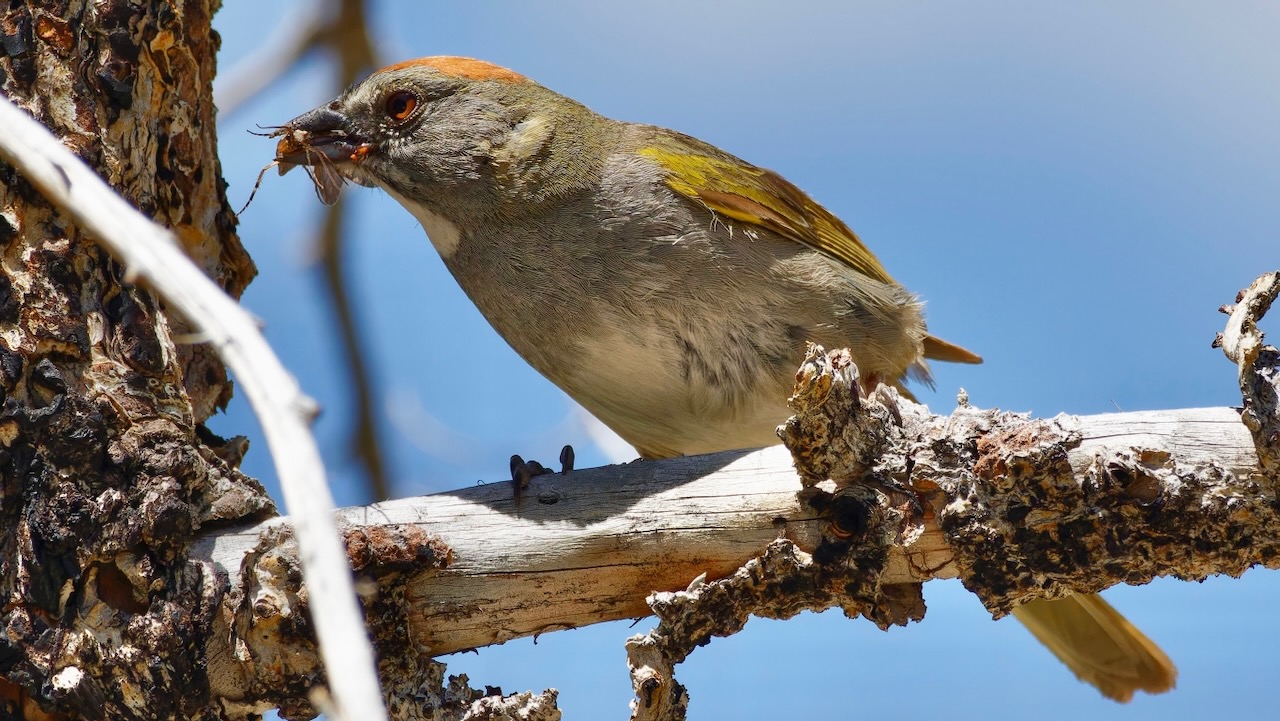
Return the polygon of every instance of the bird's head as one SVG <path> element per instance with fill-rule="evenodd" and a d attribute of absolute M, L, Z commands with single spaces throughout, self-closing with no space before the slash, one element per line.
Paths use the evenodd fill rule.
<path fill-rule="evenodd" d="M 337 98 L 286 123 L 272 134 L 280 137 L 276 158 L 283 172 L 297 165 L 310 166 L 322 199 L 333 202 L 344 179 L 385 189 L 406 206 L 418 204 L 440 214 L 499 212 L 569 192 L 599 170 L 611 122 L 572 100 L 551 91 L 510 70 L 483 61 L 456 57 L 427 57 L 386 67 L 350 87 Z"/>

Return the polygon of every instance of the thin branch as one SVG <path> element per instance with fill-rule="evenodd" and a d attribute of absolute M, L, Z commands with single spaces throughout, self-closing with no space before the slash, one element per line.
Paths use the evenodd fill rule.
<path fill-rule="evenodd" d="M 294 378 L 282 367 L 250 317 L 235 301 L 226 295 L 184 255 L 171 234 L 148 220 L 112 191 L 100 178 L 62 145 L 49 131 L 5 98 L 0 98 L 0 154 L 44 195 L 124 263 L 131 278 L 155 290 L 165 303 L 192 323 L 215 347 L 239 380 L 259 418 L 272 453 L 302 550 L 301 559 L 311 591 L 312 609 L 334 699 L 333 716 L 346 719 L 385 719 L 371 651 L 359 612 L 351 576 L 333 520 L 333 506 L 319 453 L 309 429 L 314 404 L 303 395 Z"/>
<path fill-rule="evenodd" d="M 228 71 L 215 79 L 215 97 L 221 116 L 229 116 L 258 94 L 270 87 L 312 52 L 329 51 L 337 62 L 337 91 L 349 85 L 363 73 L 371 70 L 378 65 L 378 53 L 369 35 L 366 0 L 314 0 L 310 6 L 283 20 L 260 50 L 242 59 Z"/>
<path fill-rule="evenodd" d="M 339 61 L 341 88 L 351 83 L 360 71 L 372 69 L 377 55 L 368 33 L 367 10 L 363 0 L 317 0 L 306 7 L 284 19 L 258 51 L 244 58 L 215 80 L 215 97 L 220 116 L 227 117 L 238 111 L 251 99 L 270 87 L 313 51 L 330 50 Z"/>
<path fill-rule="evenodd" d="M 365 359 L 366 344 L 360 336 L 344 271 L 344 249 L 346 238 L 342 227 L 343 203 L 327 207 L 322 233 L 318 241 L 325 282 L 332 300 L 342 347 L 351 381 L 349 386 L 356 411 L 350 446 L 365 470 L 372 498 L 376 501 L 390 498 L 390 481 L 382 449 L 383 445 L 375 405 L 374 382 Z M 323 30 L 317 41 L 332 51 L 337 61 L 337 91 L 349 85 L 377 64 L 377 53 L 369 38 L 366 6 L 363 0 L 338 0 L 337 9 L 330 11 L 334 18 Z"/>
<path fill-rule="evenodd" d="M 330 14 L 324 8 L 325 2 L 317 1 L 281 22 L 258 50 L 242 58 L 225 72 L 219 74 L 214 81 L 214 96 L 220 118 L 226 118 L 237 112 L 250 100 L 271 86 L 292 69 L 310 52 L 315 49 Z"/>
<path fill-rule="evenodd" d="M 217 86 L 215 93 L 224 115 L 229 115 L 254 95 L 267 88 L 312 51 L 328 51 L 337 63 L 334 93 L 349 85 L 377 64 L 377 52 L 370 41 L 365 0 L 321 0 L 301 14 L 303 21 L 286 20 L 264 51 L 242 61 L 231 70 L 228 81 Z M 373 500 L 384 500 L 390 496 L 390 484 L 375 405 L 374 383 L 365 360 L 366 343 L 362 340 L 344 272 L 343 249 L 345 238 L 342 227 L 344 203 L 326 207 L 321 233 L 317 241 L 325 286 L 331 299 L 341 347 L 350 380 L 348 384 L 355 412 L 350 449 L 363 468 Z"/>
<path fill-rule="evenodd" d="M 337 320 L 338 338 L 345 358 L 350 379 L 349 388 L 354 408 L 351 449 L 365 469 L 372 498 L 375 502 L 390 498 L 390 483 L 384 457 L 375 404 L 374 382 L 365 359 L 364 351 L 368 346 L 362 341 L 344 274 L 342 221 L 345 214 L 345 202 L 326 207 L 323 227 L 318 242 L 325 284 L 331 298 L 333 312 Z"/>

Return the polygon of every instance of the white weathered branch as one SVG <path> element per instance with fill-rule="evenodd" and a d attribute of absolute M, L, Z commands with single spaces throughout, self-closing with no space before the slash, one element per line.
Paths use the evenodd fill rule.
<path fill-rule="evenodd" d="M 182 252 L 170 233 L 137 212 L 66 148 L 50 132 L 6 98 L 0 97 L 0 156 L 18 168 L 19 174 L 125 264 L 130 277 L 154 290 L 169 307 L 191 321 L 233 371 L 260 420 L 278 472 L 287 505 L 303 549 L 302 560 L 311 589 L 311 605 L 333 694 L 333 714 L 342 719 L 385 719 L 371 651 L 360 615 L 351 578 L 333 520 L 333 503 L 318 450 L 309 428 L 314 406 L 274 355 L 250 315 L 213 283 Z"/>
<path fill-rule="evenodd" d="M 537 477 L 518 503 L 509 484 L 497 483 L 340 511 L 356 566 L 395 590 L 403 605 L 373 620 L 378 624 L 406 624 L 413 644 L 440 654 L 598 622 L 649 615 L 648 593 L 683 589 L 700 576 L 712 580 L 728 576 L 782 537 L 809 553 L 829 540 L 832 521 L 801 501 L 801 484 L 786 448 L 777 448 L 637 463 Z M 1250 436 L 1232 408 L 1178 410 L 1055 418 L 1056 426 L 1076 429 L 1066 459 L 1081 484 L 1092 483 L 1099 465 L 1130 458 L 1138 451 L 1177 473 L 1152 470 L 1157 486 L 1137 485 L 1130 506 L 1151 493 L 1197 494 L 1207 500 L 1240 497 L 1256 513 L 1272 513 L 1257 483 L 1256 457 Z M 888 586 L 962 576 L 967 561 L 938 523 L 942 511 L 955 497 L 930 491 L 916 520 L 921 532 L 892 544 L 878 584 Z M 950 466 L 936 451 L 938 444 L 977 446 L 978 438 L 991 432 L 992 413 L 963 408 L 951 416 L 932 417 L 929 431 L 912 441 L 917 489 L 943 487 L 949 475 L 972 473 L 972 462 L 957 457 Z M 283 521 L 278 519 L 250 528 L 220 531 L 202 540 L 193 552 L 224 569 L 233 585 L 253 577 L 265 530 Z M 1165 573 L 1191 578 L 1217 571 L 1239 573 L 1239 563 L 1212 567 L 1213 555 L 1207 551 L 1195 558 L 1163 558 L 1158 569 L 1121 553 L 1108 561 L 1150 575 Z M 1242 563 L 1271 563 L 1265 549 L 1280 548 L 1280 532 L 1244 551 Z M 1002 429 L 1039 428 L 1046 422 L 1004 415 Z M 1188 528 L 1221 524 L 1222 518 L 1206 512 L 1188 520 Z M 1144 529 L 1141 523 L 1122 529 L 1134 535 L 1135 555 Z M 1095 581 L 1073 580 L 1080 590 L 1099 590 Z M 1028 599 L 1046 591 L 1022 588 L 1016 598 Z M 984 598 L 997 610 L 1009 599 Z M 251 593 L 272 593 L 260 584 Z"/>

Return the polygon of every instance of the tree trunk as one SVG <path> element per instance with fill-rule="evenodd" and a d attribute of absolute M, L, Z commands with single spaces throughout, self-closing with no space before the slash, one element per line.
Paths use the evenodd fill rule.
<path fill-rule="evenodd" d="M 269 514 L 274 508 L 259 485 L 236 470 L 241 442 L 217 439 L 200 424 L 230 398 L 231 385 L 212 348 L 181 343 L 185 321 L 164 313 L 147 290 L 129 284 L 126 271 L 50 205 L 9 166 L 0 162 L 0 445 L 3 529 L 0 575 L 5 604 L 0 616 L 0 698 L 11 713 L 36 718 L 217 718 L 209 699 L 204 642 L 215 614 L 199 567 L 188 560 L 189 543 L 201 527 Z M 209 25 L 218 0 L 171 2 L 32 0 L 7 4 L 0 18 L 0 90 L 62 138 L 65 144 L 145 214 L 174 231 L 191 258 L 229 293 L 238 297 L 256 271 L 234 232 L 235 218 L 227 205 L 216 148 L 211 84 L 219 39 Z"/>

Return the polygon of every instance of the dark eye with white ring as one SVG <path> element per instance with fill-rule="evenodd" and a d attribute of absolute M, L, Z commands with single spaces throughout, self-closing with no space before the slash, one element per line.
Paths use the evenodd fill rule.
<path fill-rule="evenodd" d="M 414 93 L 402 90 L 391 93 L 384 102 L 384 111 L 389 118 L 396 122 L 403 122 L 411 116 L 418 105 L 418 100 Z"/>

